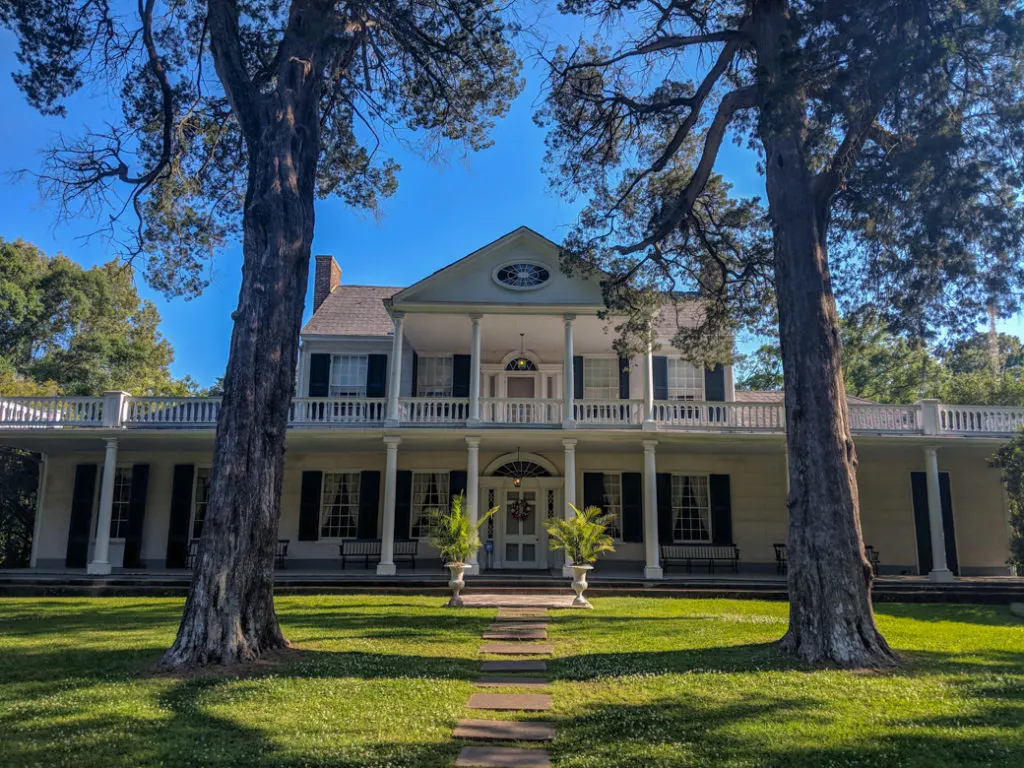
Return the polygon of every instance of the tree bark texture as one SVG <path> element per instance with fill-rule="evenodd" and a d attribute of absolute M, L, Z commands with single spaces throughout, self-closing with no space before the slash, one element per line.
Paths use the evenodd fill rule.
<path fill-rule="evenodd" d="M 258 116 L 259 133 L 247 130 L 248 182 L 243 219 L 243 276 L 224 383 L 224 395 L 218 420 L 209 501 L 196 567 L 176 640 L 161 661 L 166 668 L 246 662 L 266 651 L 289 646 L 279 627 L 273 603 L 273 569 L 278 529 L 288 414 L 292 395 L 314 224 L 314 187 L 319 151 L 319 103 L 321 86 L 313 43 L 304 57 L 295 56 L 282 65 L 275 91 L 260 96 L 249 117 Z M 230 96 L 233 84 L 223 83 Z M 303 47 L 301 35 L 294 45 Z"/>
<path fill-rule="evenodd" d="M 871 600 L 872 570 L 864 555 L 856 477 L 857 457 L 851 432 L 842 369 L 838 318 L 829 272 L 827 246 L 829 200 L 817 193 L 800 131 L 805 99 L 786 69 L 786 61 L 794 61 L 787 25 L 785 0 L 757 3 L 754 30 L 761 86 L 759 131 L 766 155 L 766 186 L 773 232 L 781 349 L 785 375 L 785 401 L 790 480 L 788 540 L 790 623 L 780 647 L 804 661 L 851 667 L 891 666 L 897 659 L 876 627 Z"/>

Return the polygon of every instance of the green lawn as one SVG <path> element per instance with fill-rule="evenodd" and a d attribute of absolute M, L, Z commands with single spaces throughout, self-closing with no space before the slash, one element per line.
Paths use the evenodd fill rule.
<path fill-rule="evenodd" d="M 480 634 L 496 612 L 442 609 L 437 597 L 286 597 L 277 600 L 285 633 L 304 652 L 246 677 L 215 675 L 193 680 L 152 674 L 152 667 L 173 636 L 182 601 L 169 599 L 0 599 L 0 766 L 97 766 L 310 766 L 416 768 L 451 765 L 459 749 L 449 734 L 473 688 Z M 889 641 L 903 653 L 906 665 L 896 673 L 871 674 L 808 670 L 779 657 L 769 644 L 785 630 L 786 605 L 768 602 L 598 599 L 595 612 L 558 612 L 550 630 L 557 654 L 551 666 L 559 737 L 550 750 L 557 766 L 624 768 L 695 766 L 1021 766 L 1024 762 L 1024 622 L 998 607 L 881 605 L 878 618 Z"/>

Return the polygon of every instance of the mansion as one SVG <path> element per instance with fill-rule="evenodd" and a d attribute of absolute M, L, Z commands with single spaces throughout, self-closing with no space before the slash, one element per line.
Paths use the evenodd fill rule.
<path fill-rule="evenodd" d="M 698 370 L 668 344 L 679 328 L 694 321 L 696 302 L 683 297 L 665 303 L 657 322 L 658 347 L 629 361 L 616 356 L 598 282 L 560 272 L 558 245 L 523 226 L 408 287 L 346 286 L 334 258 L 317 256 L 312 317 L 302 330 L 298 378 L 290 416 L 279 537 L 287 542 L 286 569 L 340 570 L 346 541 L 377 541 L 372 557 L 351 556 L 346 568 L 373 568 L 384 577 L 409 568 L 437 569 L 439 560 L 426 543 L 425 512 L 464 492 L 471 517 L 499 507 L 481 533 L 486 543 L 473 570 L 548 570 L 562 568 L 563 555 L 549 550 L 543 520 L 566 514 L 569 505 L 595 505 L 615 514 L 615 550 L 601 561 L 600 570 L 663 578 L 663 555 L 671 545 L 728 545 L 736 548 L 740 572 L 778 572 L 778 547 L 787 539 L 785 421 L 781 392 L 737 391 L 730 365 Z M 81 569 L 96 576 L 131 569 L 185 569 L 203 528 L 219 399 L 140 397 L 112 391 L 99 398 L 0 398 L 0 443 L 41 453 L 43 459 L 31 566 L 41 570 Z M 934 580 L 1006 573 L 1009 542 L 1007 506 L 998 471 L 986 461 L 1024 422 L 1024 409 L 940 404 L 882 405 L 851 398 L 850 415 L 859 457 L 858 480 L 864 540 L 877 553 L 880 574 L 930 574 Z"/>

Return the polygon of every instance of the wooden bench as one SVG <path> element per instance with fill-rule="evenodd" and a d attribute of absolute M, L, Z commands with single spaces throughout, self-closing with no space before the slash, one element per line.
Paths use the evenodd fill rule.
<path fill-rule="evenodd" d="M 775 551 L 776 565 L 777 573 L 785 576 L 788 572 L 788 564 L 786 548 L 786 544 L 777 544 L 773 544 Z M 865 555 L 872 568 L 874 576 L 877 576 L 880 563 L 880 556 L 877 550 L 871 545 L 865 545 Z"/>
<path fill-rule="evenodd" d="M 342 570 L 346 567 L 348 559 L 364 559 L 364 568 L 369 568 L 371 562 L 380 563 L 382 539 L 349 539 L 339 543 L 339 553 Z M 411 562 L 411 567 L 415 568 L 415 559 L 418 554 L 419 540 L 397 540 L 394 542 L 393 561 L 406 560 Z"/>
<path fill-rule="evenodd" d="M 284 570 L 290 539 L 279 539 L 276 546 L 275 555 L 275 567 Z M 198 556 L 199 543 L 200 539 L 190 539 L 186 563 L 186 568 L 191 570 L 195 567 Z"/>
<path fill-rule="evenodd" d="M 713 573 L 717 564 L 728 565 L 734 573 L 738 573 L 739 549 L 733 544 L 675 544 L 673 545 L 660 545 L 661 562 L 666 572 L 669 563 L 681 563 L 685 566 L 687 573 L 691 571 L 693 565 L 706 566 L 709 573 Z"/>

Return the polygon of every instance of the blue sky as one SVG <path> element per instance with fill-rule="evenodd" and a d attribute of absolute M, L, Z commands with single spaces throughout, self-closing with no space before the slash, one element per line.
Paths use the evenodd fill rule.
<path fill-rule="evenodd" d="M 578 208 L 550 193 L 543 171 L 544 132 L 531 121 L 543 83 L 541 65 L 528 60 L 524 72 L 527 87 L 495 130 L 493 147 L 465 158 L 454 156 L 443 166 L 393 146 L 392 153 L 402 165 L 399 192 L 385 203 L 381 219 L 348 210 L 340 200 L 319 201 L 313 252 L 333 254 L 343 269 L 343 283 L 355 284 L 406 285 L 523 224 L 559 242 L 573 222 Z M 219 254 L 211 268 L 211 283 L 200 298 L 167 300 L 139 280 L 139 293 L 155 302 L 163 318 L 162 331 L 175 347 L 174 375 L 188 374 L 206 386 L 224 371 L 231 329 L 230 314 L 237 303 L 241 260 L 238 247 Z M 0 102 L 6 106 L 0 125 L 0 173 L 39 168 L 42 150 L 61 132 L 74 135 L 108 115 L 117 116 L 116 106 L 102 94 L 80 94 L 71 103 L 67 119 L 42 117 L 28 106 L 9 76 L 16 66 L 14 37 L 0 29 Z M 99 238 L 84 244 L 79 237 L 95 229 L 95 221 L 79 221 L 56 225 L 54 205 L 41 201 L 31 178 L 16 182 L 5 177 L 0 187 L 0 238 L 29 240 L 50 254 L 59 251 L 87 266 L 107 261 L 117 255 Z M 715 168 L 733 183 L 739 196 L 763 195 L 763 183 L 756 171 L 754 154 L 727 144 Z M 557 19 L 544 21 L 546 34 L 561 37 L 567 32 Z"/>

